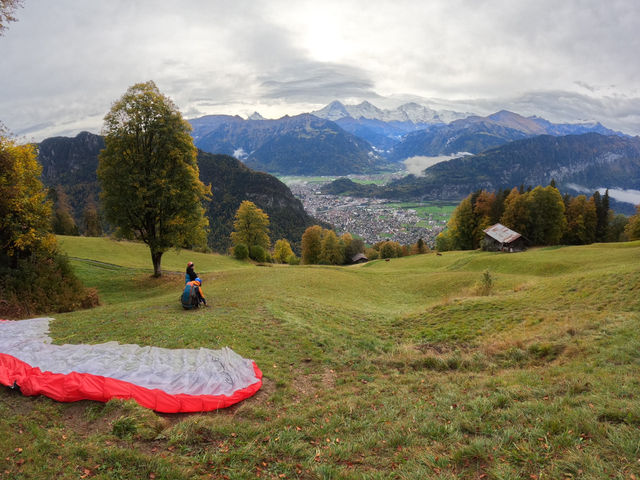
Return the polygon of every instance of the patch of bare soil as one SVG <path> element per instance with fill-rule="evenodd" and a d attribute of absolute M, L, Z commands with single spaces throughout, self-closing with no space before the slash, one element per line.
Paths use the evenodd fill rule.
<path fill-rule="evenodd" d="M 316 373 L 310 374 L 304 374 L 300 372 L 296 375 L 296 380 L 293 385 L 296 391 L 298 401 L 304 401 L 305 398 L 313 397 L 321 390 L 330 390 L 335 388 L 337 375 L 333 370 L 327 368 L 320 374 Z"/>

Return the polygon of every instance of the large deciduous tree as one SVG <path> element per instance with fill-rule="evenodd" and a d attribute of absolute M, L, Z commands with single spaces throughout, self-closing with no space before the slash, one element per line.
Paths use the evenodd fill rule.
<path fill-rule="evenodd" d="M 323 233 L 321 243 L 321 252 L 319 260 L 319 263 L 329 265 L 340 265 L 344 263 L 344 248 L 341 244 L 336 234 L 333 230 L 324 230 Z"/>
<path fill-rule="evenodd" d="M 196 159 L 196 149 L 189 133 L 191 129 L 171 100 L 160 92 L 153 81 L 134 85 L 114 104 L 104 120 L 105 149 L 99 155 L 98 175 L 102 186 L 102 199 L 107 220 L 117 227 L 123 236 L 141 240 L 149 246 L 156 278 L 161 275 L 161 258 L 164 252 L 172 248 L 199 246 L 205 243 L 208 221 L 204 214 L 203 202 L 209 199 L 210 191 L 199 179 L 199 172 Z"/>
<path fill-rule="evenodd" d="M 234 230 L 231 234 L 232 243 L 236 246 L 240 244 L 244 244 L 250 249 L 256 245 L 268 252 L 270 246 L 269 229 L 269 217 L 265 212 L 256 206 L 253 202 L 245 200 L 241 204 L 236 213 L 234 224 Z"/>
<path fill-rule="evenodd" d="M 562 196 L 556 188 L 550 185 L 546 187 L 539 186 L 533 189 L 529 194 L 531 210 L 531 222 L 528 229 L 529 239 L 535 245 L 555 245 L 560 243 L 566 228 L 565 207 Z"/>
<path fill-rule="evenodd" d="M 40 181 L 41 167 L 37 161 L 35 148 L 31 145 L 18 145 L 7 135 L 0 123 L 0 299 L 0 316 L 7 318 L 19 318 L 32 316 L 40 313 L 70 311 L 82 306 L 87 307 L 97 304 L 97 294 L 86 291 L 74 275 L 65 259 L 56 253 L 56 238 L 51 232 L 51 202 L 47 200 L 47 192 Z"/>
<path fill-rule="evenodd" d="M 465 250 L 478 248 L 475 240 L 476 230 L 476 221 L 473 210 L 471 195 L 469 195 L 456 207 L 447 225 L 448 233 L 448 238 L 451 243 L 451 248 L 457 250 Z M 443 248 L 445 242 L 441 242 L 442 245 L 438 248 Z"/>
<path fill-rule="evenodd" d="M 504 210 L 500 222 L 507 227 L 519 233 L 527 239 L 529 235 L 529 227 L 531 215 L 530 208 L 530 204 L 528 194 L 521 194 L 518 188 L 514 187 L 504 200 Z"/>
<path fill-rule="evenodd" d="M 594 242 L 596 238 L 598 218 L 596 204 L 593 196 L 588 201 L 585 195 L 580 195 L 571 199 L 566 209 L 565 214 L 567 221 L 567 227 L 563 239 L 565 243 L 578 245 L 583 244 L 589 244 Z"/>
<path fill-rule="evenodd" d="M 302 237 L 302 264 L 315 264 L 319 263 L 320 258 L 322 251 L 322 244 L 323 228 L 317 224 L 307 228 Z"/>

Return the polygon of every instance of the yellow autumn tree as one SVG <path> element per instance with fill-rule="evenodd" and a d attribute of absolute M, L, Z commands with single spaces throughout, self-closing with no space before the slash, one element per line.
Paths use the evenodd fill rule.
<path fill-rule="evenodd" d="M 51 254 L 55 249 L 55 238 L 50 232 L 51 204 L 47 200 L 47 193 L 40 180 L 40 176 L 42 168 L 37 161 L 35 148 L 31 145 L 18 145 L 0 130 L 0 246 L 3 264 L 16 267 L 18 260 L 36 253 Z"/>
<path fill-rule="evenodd" d="M 323 228 L 318 225 L 314 225 L 307 228 L 303 234 L 302 239 L 302 264 L 315 264 L 319 263 L 322 250 L 322 246 Z"/>
<path fill-rule="evenodd" d="M 269 229 L 269 217 L 265 212 L 256 206 L 253 202 L 245 200 L 241 204 L 236 212 L 234 224 L 234 230 L 231 234 L 231 239 L 234 246 L 241 244 L 246 245 L 249 250 L 254 246 L 258 246 L 268 252 L 270 246 Z"/>
<path fill-rule="evenodd" d="M 275 243 L 273 256 L 273 260 L 278 263 L 288 263 L 290 259 L 294 254 L 289 241 L 283 238 L 279 240 Z"/>
<path fill-rule="evenodd" d="M 327 230 L 325 229 L 322 234 L 320 259 L 318 263 L 330 265 L 340 265 L 344 263 L 344 248 L 341 244 L 336 234 L 333 230 Z"/>
<path fill-rule="evenodd" d="M 47 193 L 40 180 L 41 167 L 37 161 L 35 148 L 31 145 L 19 145 L 5 134 L 0 124 L 0 299 L 0 318 L 24 318 L 42 313 L 70 311 L 82 307 L 90 307 L 98 302 L 97 292 L 86 290 L 74 275 L 65 257 L 56 254 L 56 238 L 51 232 L 51 204 L 47 199 Z"/>

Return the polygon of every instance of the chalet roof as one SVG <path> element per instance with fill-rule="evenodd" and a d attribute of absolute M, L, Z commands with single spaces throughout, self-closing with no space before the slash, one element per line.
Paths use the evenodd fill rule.
<path fill-rule="evenodd" d="M 506 244 L 510 243 L 516 240 L 522 236 L 518 233 L 510 229 L 499 223 L 496 224 L 482 231 L 492 238 L 501 243 Z"/>
<path fill-rule="evenodd" d="M 368 261 L 368 259 L 363 253 L 359 253 L 355 255 L 351 259 L 353 263 L 354 263 L 360 260 L 363 260 Z"/>

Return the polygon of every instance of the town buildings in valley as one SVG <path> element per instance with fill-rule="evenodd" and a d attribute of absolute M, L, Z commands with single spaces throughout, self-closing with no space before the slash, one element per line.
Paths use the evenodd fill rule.
<path fill-rule="evenodd" d="M 449 217 L 449 213 L 431 213 L 419 215 L 416 209 L 395 206 L 387 200 L 322 194 L 320 190 L 323 183 L 316 182 L 296 181 L 288 185 L 294 195 L 302 201 L 305 209 L 310 215 L 333 225 L 339 235 L 346 232 L 363 239 L 366 244 L 374 244 L 381 241 L 393 240 L 403 245 L 410 245 L 416 243 L 420 237 L 429 245 L 433 246 L 436 237 L 445 227 Z"/>

